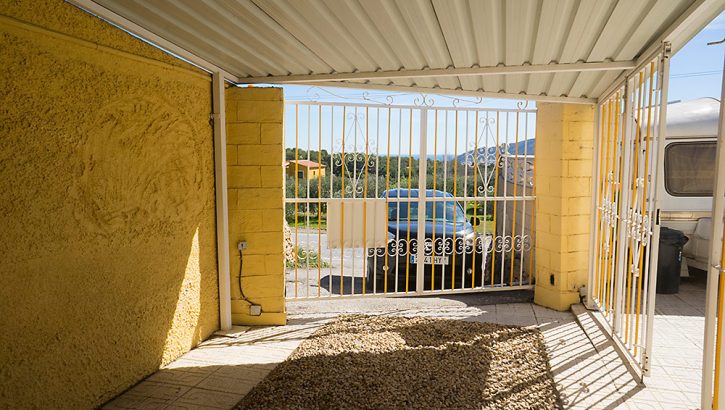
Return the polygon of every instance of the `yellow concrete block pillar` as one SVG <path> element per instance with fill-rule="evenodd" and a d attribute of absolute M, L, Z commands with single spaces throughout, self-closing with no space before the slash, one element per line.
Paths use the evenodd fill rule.
<path fill-rule="evenodd" d="M 595 110 L 593 105 L 548 103 L 538 103 L 537 108 L 536 143 L 536 268 L 535 303 L 557 310 L 568 310 L 571 304 L 580 302 L 579 288 L 586 285 L 591 206 L 593 149 L 595 126 Z"/>
<path fill-rule="evenodd" d="M 232 298 L 232 323 L 238 325 L 281 325 L 286 323 L 283 244 L 284 198 L 283 164 L 284 156 L 283 139 L 283 120 L 284 104 L 282 88 L 246 88 L 230 87 L 226 92 L 227 143 L 228 175 L 231 294 Z M 240 258 L 237 246 L 238 241 L 247 241 L 248 247 L 243 254 L 242 272 L 240 277 Z M 250 304 L 261 305 L 261 315 L 250 315 Z"/>

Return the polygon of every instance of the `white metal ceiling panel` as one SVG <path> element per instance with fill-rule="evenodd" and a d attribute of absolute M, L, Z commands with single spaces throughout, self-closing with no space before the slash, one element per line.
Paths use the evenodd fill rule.
<path fill-rule="evenodd" d="M 624 71 L 619 68 L 599 68 L 595 71 L 562 72 L 555 67 L 568 64 L 635 61 L 671 32 L 676 50 L 725 7 L 725 0 L 310 0 L 302 1 L 266 0 L 69 0 L 126 20 L 231 74 L 240 82 L 284 82 L 287 75 L 335 74 L 335 80 L 363 86 L 445 91 L 471 94 L 551 98 L 592 99 L 599 97 Z M 392 78 L 384 73 L 413 70 L 478 68 L 546 65 L 546 72 L 520 74 L 470 75 L 422 75 Z M 352 73 L 371 73 L 368 79 L 344 78 Z"/>

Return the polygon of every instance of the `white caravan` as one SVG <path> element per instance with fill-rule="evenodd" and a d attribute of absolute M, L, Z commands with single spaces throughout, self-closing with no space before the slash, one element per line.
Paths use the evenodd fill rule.
<path fill-rule="evenodd" d="M 682 264 L 682 276 L 688 276 L 688 268 L 706 271 L 709 252 L 712 221 L 711 217 L 716 155 L 720 102 L 712 98 L 703 98 L 689 101 L 669 103 L 667 114 L 666 141 L 664 156 L 664 179 L 660 182 L 661 196 L 661 222 L 663 226 L 682 231 L 689 239 L 683 250 L 683 255 L 687 263 Z"/>

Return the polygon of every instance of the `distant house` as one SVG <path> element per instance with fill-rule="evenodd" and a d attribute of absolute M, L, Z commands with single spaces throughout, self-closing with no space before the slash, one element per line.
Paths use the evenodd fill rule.
<path fill-rule="evenodd" d="M 285 163 L 286 173 L 288 176 L 295 177 L 295 173 L 297 173 L 297 179 L 314 179 L 325 176 L 325 165 L 313 161 L 305 160 L 290 160 Z"/>

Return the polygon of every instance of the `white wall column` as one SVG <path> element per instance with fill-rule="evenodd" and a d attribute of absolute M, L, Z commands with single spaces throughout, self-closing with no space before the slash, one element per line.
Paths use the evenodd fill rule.
<path fill-rule="evenodd" d="M 217 238 L 218 272 L 219 300 L 220 328 L 228 331 L 232 327 L 231 311 L 229 240 L 228 207 L 227 179 L 226 132 L 224 75 L 219 72 L 213 72 L 213 116 L 215 171 L 216 210 Z"/>

